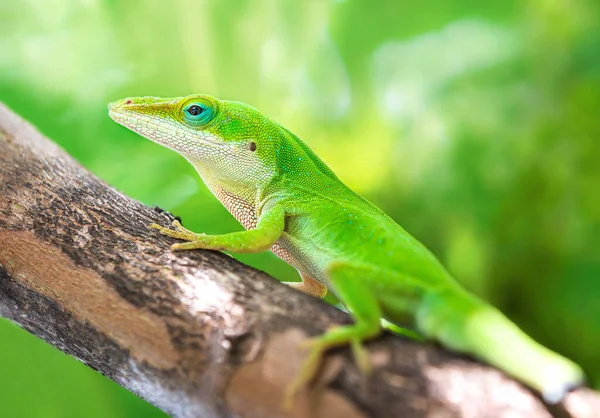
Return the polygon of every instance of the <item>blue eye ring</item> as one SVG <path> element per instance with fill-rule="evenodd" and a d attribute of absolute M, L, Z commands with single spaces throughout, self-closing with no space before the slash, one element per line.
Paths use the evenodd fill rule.
<path fill-rule="evenodd" d="M 212 120 L 215 114 L 214 108 L 207 104 L 199 102 L 193 102 L 185 106 L 183 110 L 183 115 L 186 123 L 192 126 L 196 127 L 200 126 L 205 125 Z"/>

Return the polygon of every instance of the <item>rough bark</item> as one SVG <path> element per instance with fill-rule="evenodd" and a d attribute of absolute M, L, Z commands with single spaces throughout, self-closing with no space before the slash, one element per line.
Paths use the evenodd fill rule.
<path fill-rule="evenodd" d="M 328 356 L 314 390 L 300 395 L 292 413 L 281 409 L 281 391 L 299 369 L 304 355 L 297 344 L 308 336 L 319 334 L 331 325 L 349 322 L 347 315 L 321 302 L 288 288 L 263 273 L 246 266 L 221 253 L 206 251 L 171 253 L 168 248 L 172 240 L 146 228 L 151 221 L 168 225 L 172 218 L 123 195 L 97 178 L 0 104 L 0 314 L 105 375 L 175 417 L 501 417 L 591 416 L 600 409 L 600 399 L 592 392 L 583 388 L 568 396 L 565 403 L 550 410 L 529 390 L 492 368 L 431 345 L 413 343 L 388 334 L 367 345 L 375 368 L 372 376 L 366 379 L 358 372 L 347 349 L 339 349 Z"/>

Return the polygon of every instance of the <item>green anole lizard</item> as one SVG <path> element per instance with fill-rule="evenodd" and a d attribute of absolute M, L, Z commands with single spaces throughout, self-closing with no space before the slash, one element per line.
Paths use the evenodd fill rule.
<path fill-rule="evenodd" d="M 583 372 L 575 363 L 536 343 L 498 310 L 462 288 L 427 249 L 383 212 L 348 188 L 297 136 L 248 105 L 238 102 L 219 100 L 206 94 L 178 98 L 134 97 L 109 104 L 109 115 L 118 123 L 159 144 L 178 152 L 192 164 L 212 192 L 243 226 L 246 230 L 222 235 L 205 235 L 186 230 L 175 220 L 173 229 L 151 224 L 162 233 L 187 242 L 173 244 L 172 250 L 212 249 L 240 253 L 252 253 L 270 250 L 299 271 L 303 282 L 287 283 L 299 290 L 316 297 L 324 297 L 329 289 L 351 313 L 355 324 L 334 328 L 308 342 L 309 352 L 302 370 L 287 390 L 288 401 L 316 375 L 323 353 L 331 347 L 350 344 L 360 369 L 368 373 L 369 361 L 361 342 L 376 337 L 381 331 L 381 317 L 399 325 L 410 321 L 423 337 L 438 341 L 450 349 L 470 354 L 497 367 L 542 393 L 548 402 L 558 402 L 567 391 L 583 382 Z"/>

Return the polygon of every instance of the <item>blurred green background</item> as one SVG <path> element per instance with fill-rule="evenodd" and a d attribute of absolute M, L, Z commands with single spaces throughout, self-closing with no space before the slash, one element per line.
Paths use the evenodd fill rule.
<path fill-rule="evenodd" d="M 350 0 L 342 1 L 232 1 L 0 0 L 0 98 L 102 179 L 147 204 L 160 206 L 182 217 L 189 228 L 215 234 L 242 228 L 210 194 L 184 159 L 118 126 L 107 117 L 107 102 L 130 95 L 178 96 L 201 92 L 252 104 L 302 137 L 350 186 L 377 204 L 432 249 L 463 284 L 500 307 L 537 340 L 583 364 L 593 385 L 600 387 L 600 4 L 595 0 L 562 1 L 546 0 L 525 1 L 423 0 L 418 2 Z M 0 319 L 0 402 L 3 417 L 150 417 L 165 415 L 78 362 Z M 296 278 L 294 271 L 269 253 L 238 258 L 281 279 Z"/>

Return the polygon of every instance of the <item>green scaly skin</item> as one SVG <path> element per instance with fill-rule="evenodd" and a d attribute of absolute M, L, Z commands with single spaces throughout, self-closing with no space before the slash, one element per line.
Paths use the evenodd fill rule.
<path fill-rule="evenodd" d="M 314 296 L 322 297 L 329 291 L 333 292 L 351 313 L 355 324 L 335 328 L 309 341 L 310 351 L 302 371 L 286 391 L 288 406 L 297 391 L 310 382 L 317 372 L 323 352 L 332 347 L 350 344 L 361 370 L 369 372 L 368 356 L 361 343 L 381 333 L 381 317 L 395 324 L 410 322 L 425 338 L 437 340 L 450 349 L 470 354 L 495 366 L 541 392 L 548 402 L 558 402 L 569 389 L 583 382 L 583 372 L 575 363 L 539 345 L 496 309 L 460 287 L 433 255 L 420 243 L 383 212 L 345 186 L 325 164 L 295 135 L 247 104 L 222 100 L 206 95 L 193 95 L 187 97 L 166 99 L 151 97 L 128 98 L 109 104 L 109 114 L 115 121 L 149 139 L 181 154 L 193 165 L 212 192 L 245 227 L 245 231 L 211 236 L 188 231 L 175 222 L 174 229 L 150 225 L 168 236 L 186 241 L 172 245 L 173 250 L 206 249 L 248 253 L 270 250 L 297 269 L 303 280 L 294 287 Z"/>

